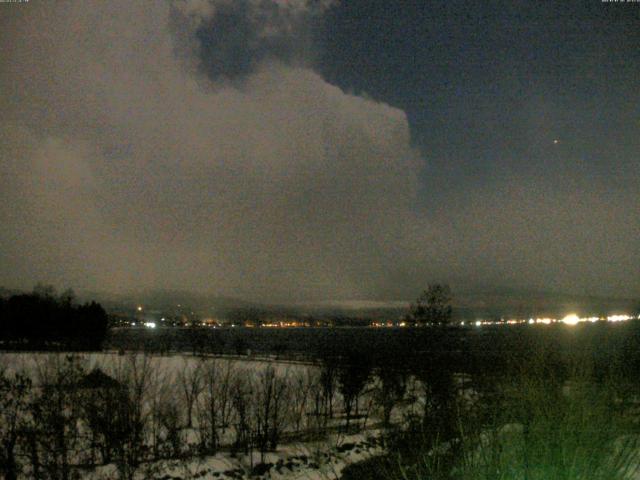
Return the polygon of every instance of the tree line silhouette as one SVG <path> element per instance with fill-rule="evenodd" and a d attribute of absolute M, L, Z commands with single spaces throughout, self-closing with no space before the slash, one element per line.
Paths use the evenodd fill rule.
<path fill-rule="evenodd" d="M 37 286 L 32 293 L 15 294 L 7 298 L 0 298 L 0 337 L 1 347 L 6 349 L 53 350 L 57 349 L 80 350 L 100 350 L 108 330 L 108 320 L 106 312 L 101 305 L 95 302 L 77 304 L 73 293 L 70 289 L 58 296 L 52 287 Z"/>

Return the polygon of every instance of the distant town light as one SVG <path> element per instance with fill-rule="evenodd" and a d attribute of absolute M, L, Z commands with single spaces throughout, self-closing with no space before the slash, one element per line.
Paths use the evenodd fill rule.
<path fill-rule="evenodd" d="M 581 320 L 576 314 L 569 314 L 562 319 L 561 322 L 567 325 L 574 325 L 578 324 Z"/>
<path fill-rule="evenodd" d="M 141 312 L 143 310 L 142 306 L 138 306 L 137 309 L 138 312 Z"/>
<path fill-rule="evenodd" d="M 538 318 L 537 320 L 536 318 L 536 323 L 548 325 L 554 322 L 555 320 L 551 318 Z"/>
<path fill-rule="evenodd" d="M 145 327 L 153 329 L 156 328 L 156 323 L 154 322 L 145 322 L 144 325 Z"/>

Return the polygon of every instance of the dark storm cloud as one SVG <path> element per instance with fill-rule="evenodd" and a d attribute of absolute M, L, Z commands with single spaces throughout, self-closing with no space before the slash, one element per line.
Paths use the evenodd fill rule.
<path fill-rule="evenodd" d="M 270 45 L 260 42 L 254 26 L 248 16 L 248 1 L 239 1 L 223 7 L 218 11 L 196 31 L 196 35 L 200 45 L 200 54 L 202 61 L 203 70 L 214 80 L 224 77 L 234 78 L 247 75 L 252 72 L 270 50 L 275 50 L 274 55 L 282 53 L 279 48 Z"/>
<path fill-rule="evenodd" d="M 255 1 L 249 0 L 238 0 L 231 2 L 214 2 L 209 17 L 202 19 L 195 33 L 201 69 L 215 82 L 222 79 L 233 80 L 241 79 L 254 72 L 265 60 L 279 60 L 289 64 L 302 61 L 309 35 L 308 29 L 311 18 L 320 12 L 317 6 L 300 3 L 304 8 L 304 15 L 287 5 L 268 0 Z"/>
<path fill-rule="evenodd" d="M 616 87 L 605 97 L 598 93 L 605 83 L 591 77 L 597 96 L 559 89 L 601 71 L 593 52 L 586 48 L 567 71 L 558 66 L 566 56 L 554 50 L 552 68 L 531 57 L 531 71 L 558 72 L 539 76 L 524 90 L 520 84 L 527 77 L 525 61 L 500 65 L 493 70 L 476 59 L 492 58 L 481 31 L 472 35 L 476 43 L 466 43 L 465 32 L 445 33 L 467 17 L 424 20 L 418 15 L 388 15 L 388 2 L 346 2 L 331 7 L 329 21 L 344 28 L 341 33 L 328 30 L 327 49 L 334 51 L 335 65 L 314 71 L 309 29 L 331 3 L 295 0 L 136 2 L 96 1 L 3 4 L 0 31 L 0 219 L 0 285 L 29 287 L 38 280 L 78 288 L 125 290 L 153 287 L 190 289 L 272 300 L 347 298 L 411 299 L 428 281 L 445 280 L 457 286 L 520 286 L 593 293 L 638 294 L 639 256 L 640 221 L 637 95 L 628 73 L 638 66 L 632 50 L 622 68 L 603 53 Z M 523 41 L 500 45 L 517 60 L 530 51 Z M 353 18 L 339 23 L 342 8 L 353 8 Z M 491 29 L 467 18 L 465 29 Z M 494 36 L 503 39 L 504 29 L 496 24 Z M 367 31 L 356 19 L 372 22 Z"/>
<path fill-rule="evenodd" d="M 408 125 L 403 111 L 342 92 L 309 69 L 264 57 L 238 90 L 225 81 L 204 83 L 197 73 L 198 59 L 176 58 L 175 34 L 169 22 L 173 12 L 167 3 L 141 4 L 121 1 L 30 5 L 5 20 L 2 42 L 13 47 L 2 51 L 3 70 L 0 79 L 3 96 L 2 143 L 3 223 L 9 226 L 0 232 L 3 248 L 2 277 L 7 284 L 28 286 L 35 279 L 80 287 L 115 289 L 174 287 L 275 299 L 368 296 L 375 286 L 384 284 L 383 266 L 404 259 L 402 234 L 410 220 L 420 162 L 409 142 Z M 189 18 L 193 36 L 223 2 L 173 5 Z M 280 2 L 298 19 L 310 9 L 306 2 Z"/>

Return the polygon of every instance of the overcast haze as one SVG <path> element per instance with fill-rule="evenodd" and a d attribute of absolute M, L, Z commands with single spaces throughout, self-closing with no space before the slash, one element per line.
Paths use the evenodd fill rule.
<path fill-rule="evenodd" d="M 27 289 L 38 281 L 82 289 L 123 292 L 151 288 L 171 288 L 274 301 L 325 299 L 411 299 L 430 281 L 445 281 L 460 289 L 518 287 L 600 295 L 640 295 L 640 5 L 608 5 L 596 0 L 563 7 L 515 2 L 492 8 L 454 3 L 348 2 L 289 0 L 96 1 L 32 2 L 0 5 L 0 285 Z"/>

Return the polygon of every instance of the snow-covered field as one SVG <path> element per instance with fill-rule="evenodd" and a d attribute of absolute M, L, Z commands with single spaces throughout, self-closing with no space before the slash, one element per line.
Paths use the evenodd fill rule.
<path fill-rule="evenodd" d="M 212 357 L 195 356 L 189 353 L 165 355 L 147 355 L 140 353 L 121 355 L 117 353 L 85 353 L 77 355 L 87 371 L 98 368 L 107 373 L 114 373 L 135 358 L 139 361 L 147 357 L 153 368 L 171 377 L 176 375 L 185 368 L 193 368 L 204 360 L 212 360 L 220 362 L 230 362 L 239 368 L 260 371 L 270 365 L 279 373 L 286 373 L 303 371 L 311 365 L 296 362 L 278 361 L 273 359 L 236 356 Z M 8 353 L 0 353 L 0 369 L 4 369 L 8 374 L 21 371 L 33 375 L 33 379 L 37 380 L 38 375 L 43 369 L 65 358 L 69 353 L 12 352 Z"/>
<path fill-rule="evenodd" d="M 261 461 L 260 454 L 255 452 L 251 455 L 232 456 L 227 453 L 219 453 L 213 456 L 188 459 L 183 461 L 162 461 L 143 466 L 136 479 L 204 479 L 242 479 L 249 478 L 283 480 L 316 480 L 339 479 L 344 468 L 349 465 L 383 453 L 380 438 L 381 431 L 372 429 L 362 433 L 349 435 L 329 435 L 323 442 L 292 443 L 281 446 L 274 452 L 266 453 Z M 107 480 L 118 478 L 115 466 L 109 465 L 85 473 L 82 478 L 94 480 Z"/>
<path fill-rule="evenodd" d="M 32 379 L 34 396 L 47 385 L 61 381 L 61 375 L 79 375 L 79 384 L 93 372 L 99 371 L 140 395 L 143 447 L 134 463 L 135 473 L 125 473 L 121 464 L 100 454 L 83 409 L 78 408 L 73 440 L 69 440 L 69 458 L 80 478 L 105 480 L 128 477 L 134 479 L 241 479 L 245 478 L 298 479 L 338 478 L 347 465 L 381 453 L 382 415 L 377 400 L 380 396 L 379 383 L 372 374 L 352 404 L 350 428 L 345 430 L 345 402 L 338 389 L 338 377 L 328 379 L 320 366 L 263 359 L 195 357 L 187 354 L 152 356 L 140 354 L 122 355 L 106 353 L 80 355 L 69 361 L 69 354 L 27 353 L 0 353 L 0 368 L 9 378 L 18 372 Z M 420 408 L 407 400 L 391 414 L 392 421 L 398 422 L 410 408 Z M 26 478 L 31 478 L 26 453 L 20 452 Z M 418 398 L 407 389 L 407 398 Z M 31 422 L 39 423 L 39 418 L 31 418 Z M 75 406 L 65 407 L 75 411 Z"/>
<path fill-rule="evenodd" d="M 383 453 L 385 401 L 395 394 L 383 384 L 394 381 L 385 370 L 351 371 L 348 366 L 306 364 L 251 357 L 196 357 L 187 353 L 164 356 L 107 353 L 82 355 L 31 353 L 5 353 L 0 355 L 0 440 L 16 440 L 13 455 L 20 478 L 61 478 L 60 472 L 67 468 L 67 478 L 106 480 L 269 479 L 339 479 L 346 466 Z M 587 382 L 566 381 L 561 389 L 562 402 L 550 402 L 542 385 L 527 384 L 509 393 L 530 411 L 529 443 L 536 439 L 546 453 L 548 440 L 565 448 L 564 454 L 575 455 L 576 462 L 597 460 L 606 467 L 615 459 L 630 473 L 619 478 L 640 480 L 640 436 L 617 429 L 602 415 L 593 412 L 608 412 Z M 513 421 L 478 430 L 472 444 L 465 445 L 468 467 L 483 470 L 488 457 L 504 463 L 505 468 L 522 466 L 523 426 Z M 403 378 L 403 388 L 387 410 L 392 426 L 420 417 L 426 411 L 427 385 L 409 375 Z M 484 400 L 463 375 L 452 375 L 460 405 L 473 406 Z M 594 426 L 593 432 L 565 445 L 585 423 Z M 362 377 L 354 395 L 348 396 L 350 376 Z M 32 383 L 19 380 L 27 376 Z"/>

